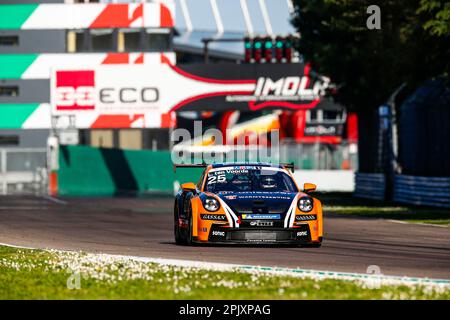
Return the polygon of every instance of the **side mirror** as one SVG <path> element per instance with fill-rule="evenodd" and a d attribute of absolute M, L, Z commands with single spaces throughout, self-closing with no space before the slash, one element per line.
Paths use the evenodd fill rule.
<path fill-rule="evenodd" d="M 181 186 L 181 188 L 185 191 L 195 191 L 196 189 L 196 185 L 192 182 L 186 182 L 188 183 L 183 183 Z"/>
<path fill-rule="evenodd" d="M 311 183 L 304 183 L 303 190 L 306 193 L 311 192 L 316 190 L 316 185 Z"/>

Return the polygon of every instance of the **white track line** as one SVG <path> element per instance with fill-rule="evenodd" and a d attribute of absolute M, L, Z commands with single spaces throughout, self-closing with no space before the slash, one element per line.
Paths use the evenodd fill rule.
<path fill-rule="evenodd" d="M 41 195 L 41 197 L 45 199 L 59 204 L 63 204 L 66 205 L 67 203 L 66 201 L 58 199 L 54 197 L 47 195 Z"/>
<path fill-rule="evenodd" d="M 392 219 L 390 219 L 386 220 L 395 223 L 402 224 L 413 225 L 430 226 L 434 227 L 449 228 L 449 226 L 448 225 L 444 225 L 432 224 L 426 223 L 410 222 L 398 220 Z"/>
<path fill-rule="evenodd" d="M 0 243 L 0 246 L 4 246 L 14 248 L 23 249 L 27 249 L 36 250 L 38 249 L 24 246 L 13 245 L 4 243 Z"/>
<path fill-rule="evenodd" d="M 370 274 L 356 273 L 312 270 L 308 269 L 262 266 L 242 265 L 238 264 L 209 262 L 175 259 L 157 258 L 121 255 L 103 254 L 99 253 L 98 255 L 120 259 L 128 259 L 148 263 L 154 263 L 164 265 L 222 271 L 232 271 L 238 269 L 245 272 L 254 273 L 265 273 L 280 276 L 288 276 L 302 278 L 310 278 L 319 280 L 332 279 L 362 282 L 366 284 L 373 285 L 374 283 L 382 285 L 407 285 L 405 286 L 418 285 L 446 288 L 450 288 L 450 279 L 436 279 L 413 277 L 392 276 L 380 274 Z M 0 243 L 0 246 L 5 246 L 22 249 L 45 250 L 54 250 L 52 249 L 40 249 L 29 247 Z M 76 252 L 67 250 L 55 250 L 62 252 Z"/>

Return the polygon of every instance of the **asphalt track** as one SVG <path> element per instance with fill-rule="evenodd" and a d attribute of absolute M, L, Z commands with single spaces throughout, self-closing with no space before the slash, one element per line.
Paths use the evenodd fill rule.
<path fill-rule="evenodd" d="M 171 198 L 72 198 L 57 200 L 35 196 L 1 196 L 0 201 L 0 242 L 29 247 L 87 251 L 148 257 L 258 265 L 349 272 L 365 273 L 370 265 L 377 265 L 383 274 L 388 275 L 450 279 L 450 228 L 398 223 L 386 220 L 325 214 L 325 229 L 324 242 L 321 248 L 273 247 L 259 247 L 207 246 L 185 247 L 175 245 L 172 236 L 173 203 Z"/>

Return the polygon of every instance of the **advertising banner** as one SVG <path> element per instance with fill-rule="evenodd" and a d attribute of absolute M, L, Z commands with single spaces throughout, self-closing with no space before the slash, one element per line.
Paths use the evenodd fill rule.
<path fill-rule="evenodd" d="M 307 124 L 305 125 L 304 134 L 306 136 L 315 136 L 313 137 L 322 136 L 341 136 L 343 132 L 343 124 L 332 124 L 322 123 L 318 124 L 312 123 L 311 124 Z"/>
<path fill-rule="evenodd" d="M 202 110 L 221 111 L 232 110 L 251 111 L 269 108 L 274 109 L 283 109 L 298 110 L 314 108 L 322 103 L 330 104 L 329 100 L 323 100 L 327 90 L 331 85 L 329 78 L 319 75 L 310 69 L 309 65 L 297 63 L 290 64 L 201 64 L 177 65 L 184 73 L 191 76 L 195 73 L 195 80 L 213 84 L 242 84 L 234 92 L 226 91 L 222 92 L 218 91 L 198 96 L 191 97 L 190 101 L 186 101 L 175 107 L 184 111 L 197 111 Z M 336 108 L 337 106 L 331 103 Z"/>
<path fill-rule="evenodd" d="M 174 1 L 169 0 L 165 0 L 152 3 L 88 3 L 81 5 L 77 3 L 35 3 L 3 4 L 0 13 L 0 29 L 20 29 L 24 30 L 75 29 L 118 28 L 131 28 L 135 27 L 152 28 L 170 28 L 174 27 L 175 7 Z"/>
<path fill-rule="evenodd" d="M 163 63 L 156 65 L 131 65 L 99 66 L 94 69 L 58 69 L 53 71 L 51 85 L 52 115 L 74 115 L 76 127 L 82 128 L 101 127 L 143 127 L 147 128 L 171 126 L 174 111 L 212 111 L 221 112 L 231 110 L 248 111 L 266 109 L 284 109 L 297 110 L 314 108 L 320 104 L 330 84 L 330 79 L 311 72 L 308 66 L 301 64 L 281 64 L 253 65 L 231 64 L 195 64 L 183 66 L 175 66 L 167 59 L 163 59 Z"/>

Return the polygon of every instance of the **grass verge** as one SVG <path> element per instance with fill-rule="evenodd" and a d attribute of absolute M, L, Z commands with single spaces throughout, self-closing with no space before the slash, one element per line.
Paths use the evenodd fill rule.
<path fill-rule="evenodd" d="M 0 299 L 446 299 L 450 299 L 449 288 L 432 286 L 412 285 L 383 285 L 375 289 L 357 281 L 352 281 L 275 275 L 262 272 L 250 272 L 241 270 L 227 271 L 218 271 L 195 268 L 169 266 L 143 262 L 119 257 L 83 253 L 21 249 L 0 246 Z"/>
<path fill-rule="evenodd" d="M 450 226 L 450 209 L 440 208 L 435 208 L 420 206 L 410 206 L 396 205 L 374 200 L 366 199 L 354 198 L 351 193 L 324 193 L 317 194 L 317 198 L 321 200 L 324 205 L 324 212 L 343 214 L 365 216 L 377 218 L 391 219 L 414 223 L 422 223 L 446 226 Z"/>

